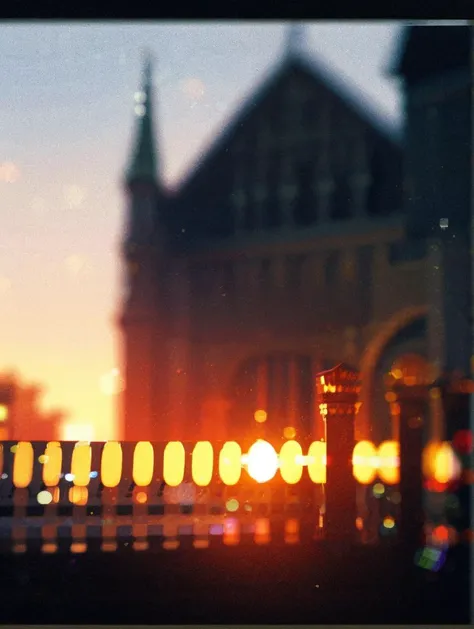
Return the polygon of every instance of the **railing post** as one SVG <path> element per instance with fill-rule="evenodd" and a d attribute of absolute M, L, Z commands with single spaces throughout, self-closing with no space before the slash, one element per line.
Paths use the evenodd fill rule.
<path fill-rule="evenodd" d="M 472 454 L 472 443 L 469 443 L 472 438 L 472 434 L 470 430 L 470 396 L 474 391 L 474 382 L 470 379 L 459 379 L 451 378 L 448 382 L 444 382 L 440 388 L 446 427 L 445 433 L 447 440 L 452 442 L 456 454 L 461 460 L 463 471 L 470 468 L 470 462 L 469 458 Z M 470 482 L 463 473 L 460 479 L 454 479 L 455 483 L 451 484 L 450 491 L 457 499 L 458 508 L 448 515 L 452 525 L 457 529 L 461 536 L 471 529 L 471 491 Z M 465 437 L 469 440 L 467 444 L 463 443 Z"/>
<path fill-rule="evenodd" d="M 403 547 L 410 552 L 414 551 L 422 545 L 424 524 L 422 459 L 424 426 L 427 421 L 429 410 L 429 388 L 425 385 L 408 386 L 401 384 L 396 384 L 393 388 L 400 411 L 400 490 L 401 498 L 399 530 Z"/>
<path fill-rule="evenodd" d="M 358 371 L 341 363 L 333 369 L 318 374 L 316 384 L 320 411 L 326 422 L 327 448 L 327 474 L 324 534 L 327 539 L 350 542 L 354 541 L 356 528 L 355 523 L 357 514 L 356 501 L 356 482 L 353 475 L 352 457 L 355 444 L 354 430 L 356 407 L 360 391 Z"/>

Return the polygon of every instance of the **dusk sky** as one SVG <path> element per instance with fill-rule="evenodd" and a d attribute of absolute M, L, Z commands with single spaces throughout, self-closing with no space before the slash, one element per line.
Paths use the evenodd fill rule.
<path fill-rule="evenodd" d="M 282 22 L 238 24 L 77 24 L 1 25 L 0 30 L 0 85 L 0 202 L 2 226 L 0 232 L 0 371 L 15 369 L 27 380 L 46 385 L 45 406 L 64 408 L 77 428 L 76 437 L 104 439 L 117 437 L 114 421 L 116 398 L 107 391 L 108 375 L 118 366 L 118 335 L 114 326 L 121 290 L 121 269 L 118 252 L 125 208 L 121 178 L 129 151 L 134 122 L 133 95 L 140 87 L 143 48 L 151 49 L 155 60 L 155 99 L 161 174 L 167 184 L 175 186 L 235 110 L 282 54 L 285 30 Z M 397 82 L 386 74 L 400 34 L 399 23 L 308 24 L 306 43 L 307 54 L 323 60 L 351 86 L 367 95 L 383 114 L 397 122 L 402 116 Z M 94 426 L 94 434 L 83 433 L 81 426 Z"/>

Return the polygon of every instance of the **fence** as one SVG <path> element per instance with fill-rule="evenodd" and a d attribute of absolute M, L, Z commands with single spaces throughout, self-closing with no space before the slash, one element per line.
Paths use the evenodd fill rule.
<path fill-rule="evenodd" d="M 298 543 L 304 536 L 322 537 L 324 530 L 326 481 L 326 443 L 310 442 L 305 453 L 298 442 L 290 440 L 281 445 L 278 452 L 269 442 L 212 444 L 208 442 L 187 443 L 113 442 L 100 443 L 72 442 L 5 442 L 1 445 L 0 515 L 1 549 L 20 553 L 31 547 L 49 553 L 69 547 L 72 552 L 84 552 L 90 544 L 105 551 L 116 550 L 120 541 L 137 550 L 147 550 L 151 538 L 159 539 L 165 550 L 178 548 L 182 535 L 192 536 L 195 548 L 206 548 L 215 536 L 228 545 L 235 545 L 243 538 L 262 544 L 278 540 L 290 544 Z M 352 474 L 362 482 L 372 481 L 377 474 L 390 483 L 397 482 L 396 444 L 383 444 L 378 451 L 370 444 L 361 441 L 354 449 Z"/>

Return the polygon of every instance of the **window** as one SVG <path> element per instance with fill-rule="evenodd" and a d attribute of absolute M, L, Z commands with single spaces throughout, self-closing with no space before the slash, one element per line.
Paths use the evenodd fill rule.
<path fill-rule="evenodd" d="M 294 221 L 297 226 L 307 226 L 313 224 L 315 217 L 315 196 L 313 192 L 313 181 L 314 177 L 312 164 L 304 164 L 299 166 L 297 173 L 298 190 L 294 210 Z"/>
<path fill-rule="evenodd" d="M 263 209 L 263 226 L 269 228 L 274 228 L 279 226 L 281 222 L 278 189 L 278 184 L 280 176 L 278 160 L 272 158 L 268 165 L 267 191 L 267 195 Z"/>
<path fill-rule="evenodd" d="M 343 220 L 351 217 L 352 209 L 352 190 L 349 184 L 347 176 L 341 176 L 336 179 L 330 207 L 330 217 L 335 220 Z"/>

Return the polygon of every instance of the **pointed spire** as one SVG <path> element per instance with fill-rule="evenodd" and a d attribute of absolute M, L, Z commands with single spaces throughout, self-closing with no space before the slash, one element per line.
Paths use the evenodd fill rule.
<path fill-rule="evenodd" d="M 286 38 L 286 53 L 287 57 L 296 57 L 300 55 L 305 48 L 306 38 L 306 28 L 305 24 L 298 22 L 288 24 Z"/>
<path fill-rule="evenodd" d="M 150 181 L 156 183 L 157 179 L 157 163 L 155 145 L 153 122 L 152 83 L 152 61 L 150 53 L 146 51 L 144 65 L 142 90 L 135 94 L 135 114 L 137 118 L 137 123 L 135 139 L 135 146 L 130 164 L 126 174 L 128 184 L 137 179 Z"/>

